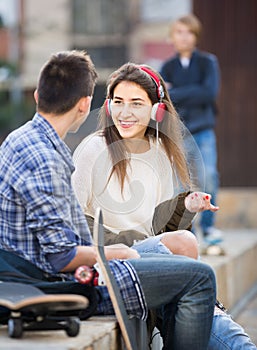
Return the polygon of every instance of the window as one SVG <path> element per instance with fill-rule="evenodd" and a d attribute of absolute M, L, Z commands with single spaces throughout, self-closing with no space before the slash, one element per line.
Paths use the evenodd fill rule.
<path fill-rule="evenodd" d="M 73 8 L 73 32 L 76 34 L 99 35 L 106 34 L 113 34 L 117 33 L 124 34 L 128 31 L 128 1 L 124 0 L 75 0 L 72 2 Z"/>

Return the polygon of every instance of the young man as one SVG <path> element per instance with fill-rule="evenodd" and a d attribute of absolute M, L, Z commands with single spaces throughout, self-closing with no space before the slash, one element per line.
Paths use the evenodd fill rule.
<path fill-rule="evenodd" d="M 35 96 L 37 104 L 37 112 L 32 120 L 9 135 L 0 147 L 0 248 L 23 258 L 26 267 L 26 260 L 38 267 L 54 279 L 60 277 L 72 280 L 75 269 L 81 265 L 93 265 L 96 261 L 95 250 L 84 214 L 76 199 L 71 186 L 71 175 L 74 170 L 70 151 L 62 140 L 68 132 L 76 132 L 89 113 L 96 77 L 95 69 L 88 55 L 82 52 L 73 51 L 58 53 L 52 56 L 41 71 Z M 124 245 L 113 245 L 105 248 L 107 259 L 124 259 L 109 261 L 121 290 L 128 313 L 144 318 L 147 313 L 145 302 L 148 308 L 162 308 L 164 317 L 165 330 L 164 339 L 164 348 L 185 350 L 191 348 L 202 350 L 207 348 L 211 330 L 215 298 L 215 278 L 212 269 L 207 265 L 195 260 L 172 255 L 168 256 L 156 255 L 148 256 L 141 259 L 136 251 Z M 101 296 L 98 307 L 98 312 L 111 313 L 109 296 L 105 287 L 97 287 Z"/>
<path fill-rule="evenodd" d="M 217 59 L 214 55 L 197 50 L 196 46 L 201 30 L 201 24 L 197 17 L 193 15 L 187 15 L 176 20 L 171 26 L 171 40 L 178 55 L 166 61 L 161 68 L 160 72 L 166 83 L 169 90 L 170 97 L 183 121 L 193 137 L 200 151 L 204 167 L 204 172 L 200 164 L 195 164 L 195 175 L 196 181 L 199 187 L 206 192 L 211 194 L 213 203 L 215 204 L 219 181 L 218 177 L 217 164 L 216 138 L 214 130 L 216 119 L 216 115 L 215 100 L 218 93 L 220 80 L 218 63 Z M 222 241 L 222 232 L 215 227 L 215 213 L 210 211 L 206 211 L 201 214 L 200 226 L 206 243 L 218 243 Z M 189 159 L 195 159 L 192 155 Z"/>

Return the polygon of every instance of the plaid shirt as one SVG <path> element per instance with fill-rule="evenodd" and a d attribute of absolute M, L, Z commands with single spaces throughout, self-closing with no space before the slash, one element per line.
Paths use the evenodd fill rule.
<path fill-rule="evenodd" d="M 56 274 L 47 259 L 47 254 L 64 252 L 78 245 L 92 245 L 91 235 L 83 213 L 75 197 L 71 183 L 71 175 L 74 169 L 70 150 L 47 121 L 37 113 L 32 120 L 10 134 L 3 143 L 0 149 L 0 248 L 13 252 L 30 261 L 43 270 L 51 274 Z M 136 295 L 136 290 L 132 288 L 132 294 L 129 298 L 135 301 L 134 309 L 138 310 L 138 300 L 142 299 Z M 122 280 L 122 274 L 127 277 L 127 267 L 118 271 L 117 280 Z M 106 307 L 109 311 L 107 296 L 106 301 Z"/>
<path fill-rule="evenodd" d="M 147 307 L 143 291 L 141 287 L 139 279 L 133 266 L 128 261 L 120 260 L 111 260 L 109 263 L 110 268 L 115 278 L 121 293 L 127 313 L 141 319 L 146 320 L 148 313 Z M 113 307 L 109 295 L 107 287 L 97 287 L 101 293 L 101 298 L 97 311 L 100 315 L 101 314 L 109 315 L 114 313 Z"/>

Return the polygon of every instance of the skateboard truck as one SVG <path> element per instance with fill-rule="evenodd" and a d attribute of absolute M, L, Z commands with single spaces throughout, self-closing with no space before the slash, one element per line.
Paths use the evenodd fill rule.
<path fill-rule="evenodd" d="M 9 337 L 14 338 L 21 338 L 24 331 L 53 330 L 64 330 L 69 337 L 75 337 L 79 334 L 80 326 L 80 321 L 78 317 L 63 317 L 39 316 L 34 318 L 36 319 L 30 318 L 24 318 L 21 313 L 16 313 L 12 312 L 8 321 L 8 333 Z"/>

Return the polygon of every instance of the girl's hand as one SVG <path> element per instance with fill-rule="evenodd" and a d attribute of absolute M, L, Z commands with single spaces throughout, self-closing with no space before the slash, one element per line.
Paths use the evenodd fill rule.
<path fill-rule="evenodd" d="M 120 244 L 115 244 L 107 246 L 104 247 L 107 260 L 116 259 L 135 259 L 140 258 L 140 256 L 138 252 L 136 250 L 129 247 L 123 244 L 119 243 Z"/>
<path fill-rule="evenodd" d="M 220 209 L 219 208 L 218 206 L 214 206 L 210 201 L 211 199 L 211 195 L 206 193 L 200 192 L 194 192 L 190 194 L 185 198 L 185 205 L 186 209 L 193 213 L 201 212 L 207 210 L 209 210 L 213 212 L 215 212 Z"/>

